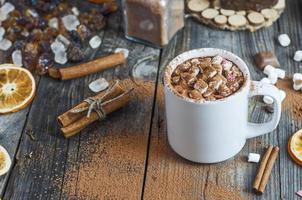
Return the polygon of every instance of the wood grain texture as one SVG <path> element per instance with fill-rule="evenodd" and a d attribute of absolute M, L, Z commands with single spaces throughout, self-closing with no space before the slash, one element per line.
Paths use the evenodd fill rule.
<path fill-rule="evenodd" d="M 89 60 L 110 53 L 117 47 L 124 47 L 131 51 L 126 65 L 79 79 L 61 82 L 43 76 L 39 82 L 37 95 L 31 107 L 14 114 L 0 117 L 0 141 L 14 159 L 15 163 L 10 173 L 0 178 L 0 193 L 3 199 L 139 199 L 201 199 L 212 200 L 211 188 L 216 185 L 246 199 L 295 199 L 300 199 L 294 193 L 302 188 L 301 175 L 301 168 L 290 159 L 286 147 L 289 136 L 302 127 L 302 123 L 294 118 L 290 110 L 284 110 L 279 126 L 274 132 L 253 139 L 249 139 L 241 152 L 233 158 L 225 162 L 212 165 L 196 164 L 183 159 L 173 152 L 167 141 L 164 101 L 161 82 L 163 69 L 175 56 L 187 50 L 203 47 L 214 47 L 229 50 L 240 56 L 248 64 L 253 80 L 259 80 L 265 75 L 254 66 L 253 55 L 262 50 L 273 50 L 278 57 L 282 68 L 291 74 L 302 71 L 300 64 L 292 60 L 295 50 L 302 48 L 301 33 L 302 29 L 301 12 L 302 3 L 298 0 L 289 0 L 285 12 L 274 26 L 252 33 L 220 31 L 203 26 L 190 19 L 186 19 L 186 26 L 162 52 L 124 39 L 121 12 L 115 14 L 110 17 L 106 30 L 99 33 L 103 43 L 97 50 L 87 49 L 90 54 Z M 92 94 L 86 85 L 101 76 L 107 79 L 128 78 L 136 61 L 149 55 L 161 55 L 158 86 L 154 83 L 157 75 L 158 59 L 134 71 L 137 77 L 149 79 L 139 91 L 149 93 L 145 99 L 139 93 L 129 106 L 111 115 L 104 122 L 92 124 L 80 134 L 67 140 L 62 137 L 56 120 L 57 116 Z M 256 196 L 251 190 L 253 181 L 258 165 L 247 163 L 246 158 L 249 152 L 262 153 L 267 144 L 279 145 L 280 155 L 275 165 L 264 195 Z M 272 117 L 263 111 L 262 103 L 253 98 L 250 104 L 250 120 L 254 122 L 267 121 Z M 280 33 L 288 33 L 292 41 L 292 46 L 285 48 L 277 44 L 276 38 Z M 25 132 L 33 130 L 37 140 L 33 141 Z"/>
<path fill-rule="evenodd" d="M 33 142 L 26 134 L 22 134 L 18 151 L 16 158 L 17 162 L 13 167 L 3 198 L 8 199 L 64 199 L 69 198 L 84 199 L 107 198 L 124 199 L 122 198 L 140 199 L 144 174 L 148 137 L 152 111 L 153 97 L 155 89 L 155 76 L 149 78 L 153 80 L 149 89 L 150 93 L 147 98 L 136 99 L 125 109 L 108 117 L 107 121 L 93 124 L 79 135 L 68 140 L 64 139 L 60 133 L 56 117 L 88 96 L 93 94 L 89 92 L 88 85 L 91 81 L 101 77 L 108 79 L 129 78 L 131 67 L 139 58 L 152 54 L 159 56 L 159 50 L 126 41 L 122 33 L 121 12 L 111 16 L 105 31 L 99 34 L 103 39 L 101 47 L 97 50 L 90 50 L 91 59 L 111 52 L 117 47 L 123 47 L 130 50 L 129 62 L 125 65 L 83 78 L 61 82 L 46 77 L 42 77 L 36 98 L 29 113 L 24 131 L 31 130 L 35 133 L 37 140 Z M 82 167 L 86 166 L 100 155 L 103 159 L 94 164 L 104 170 L 99 172 L 94 178 L 105 181 L 99 198 L 87 190 L 87 186 L 92 187 L 97 186 L 88 182 L 86 186 L 79 184 L 80 179 L 85 179 L 87 175 Z M 79 176 L 72 180 L 68 179 L 70 170 L 78 170 Z M 96 152 L 106 151 L 107 153 L 98 155 L 91 153 L 91 148 Z"/>
<path fill-rule="evenodd" d="M 252 193 L 252 182 L 256 173 L 257 165 L 246 162 L 246 157 L 249 152 L 261 153 L 267 144 L 273 144 L 278 145 L 277 130 L 264 136 L 248 140 L 242 151 L 235 157 L 225 162 L 211 165 L 205 165 L 193 163 L 183 159 L 174 153 L 167 141 L 166 130 L 165 112 L 162 91 L 158 87 L 157 94 L 157 98 L 152 128 L 151 141 L 149 151 L 147 171 L 144 195 L 144 199 L 213 199 L 209 192 L 209 185 L 215 184 L 230 191 L 237 191 L 237 195 L 241 195 L 245 199 L 280 199 L 280 191 L 279 162 L 275 166 L 270 181 L 266 190 L 265 194 L 259 197 Z M 187 20 L 185 29 L 177 35 L 169 46 L 163 50 L 161 61 L 161 73 L 170 60 L 184 51 L 197 48 L 206 47 L 212 47 L 225 49 L 233 52 L 241 57 L 247 62 L 254 80 L 259 80 L 263 75 L 254 65 L 252 57 L 255 53 L 261 50 L 274 50 L 274 32 L 277 28 L 277 24 L 270 28 L 261 30 L 255 33 L 241 32 L 225 32 L 208 28 L 191 20 Z M 251 121 L 260 122 L 269 120 L 270 116 L 264 113 L 260 103 L 251 100 L 250 110 L 252 111 L 250 117 Z"/>

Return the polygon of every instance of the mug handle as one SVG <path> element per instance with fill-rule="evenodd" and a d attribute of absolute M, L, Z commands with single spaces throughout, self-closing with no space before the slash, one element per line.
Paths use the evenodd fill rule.
<path fill-rule="evenodd" d="M 248 127 L 247 138 L 250 138 L 259 136 L 270 132 L 274 130 L 277 126 L 280 120 L 281 114 L 281 100 L 279 90 L 273 85 L 256 81 L 252 81 L 250 89 L 249 98 L 256 96 L 263 95 L 272 97 L 274 100 L 273 106 L 274 108 L 274 112 L 271 121 L 264 123 L 252 123 L 248 122 Z"/>

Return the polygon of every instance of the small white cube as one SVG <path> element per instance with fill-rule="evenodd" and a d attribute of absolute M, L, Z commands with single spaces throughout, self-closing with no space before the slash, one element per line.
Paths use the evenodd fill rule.
<path fill-rule="evenodd" d="M 260 155 L 255 153 L 249 153 L 248 156 L 248 162 L 252 162 L 257 163 L 260 161 Z"/>

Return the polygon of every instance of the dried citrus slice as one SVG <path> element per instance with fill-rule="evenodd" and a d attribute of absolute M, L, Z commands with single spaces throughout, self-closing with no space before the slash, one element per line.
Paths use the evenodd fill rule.
<path fill-rule="evenodd" d="M 32 101 L 35 94 L 36 86 L 34 78 L 29 71 L 23 68 L 15 66 L 11 64 L 4 64 L 0 66 L 0 114 L 3 114 L 12 112 L 16 112 L 26 107 Z"/>
<path fill-rule="evenodd" d="M 12 162 L 10 157 L 8 153 L 4 147 L 0 145 L 0 176 L 4 175 L 5 174 L 9 171 Z"/>
<path fill-rule="evenodd" d="M 297 164 L 302 165 L 302 129 L 298 131 L 293 135 L 291 137 L 289 140 L 288 145 L 288 151 L 293 160 L 297 163 Z"/>

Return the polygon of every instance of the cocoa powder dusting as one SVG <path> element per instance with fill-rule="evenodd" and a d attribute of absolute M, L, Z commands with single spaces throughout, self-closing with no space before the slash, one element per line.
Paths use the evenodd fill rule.
<path fill-rule="evenodd" d="M 140 190 L 141 184 L 141 177 L 144 172 L 145 156 L 148 137 L 148 132 L 153 100 L 155 91 L 155 83 L 150 81 L 135 80 L 135 83 L 129 79 L 127 79 L 120 82 L 127 88 L 134 88 L 129 105 L 121 110 L 114 113 L 108 117 L 108 119 L 101 122 L 97 122 L 91 125 L 85 135 L 82 135 L 79 149 L 78 156 L 75 160 L 69 162 L 71 166 L 67 169 L 64 181 L 63 195 L 71 199 L 135 199 L 139 198 L 136 190 Z"/>
<path fill-rule="evenodd" d="M 287 78 L 283 80 L 279 80 L 276 85 L 278 88 L 284 90 L 286 93 L 286 97 L 282 104 L 282 107 L 283 111 L 288 111 L 292 112 L 292 114 L 295 120 L 302 120 L 302 92 L 300 91 L 295 91 L 293 88 L 293 84 L 292 79 Z"/>
<path fill-rule="evenodd" d="M 205 194 L 205 199 L 210 200 L 243 200 L 243 199 L 240 192 L 238 191 L 231 191 L 226 188 L 210 182 L 206 185 Z"/>

